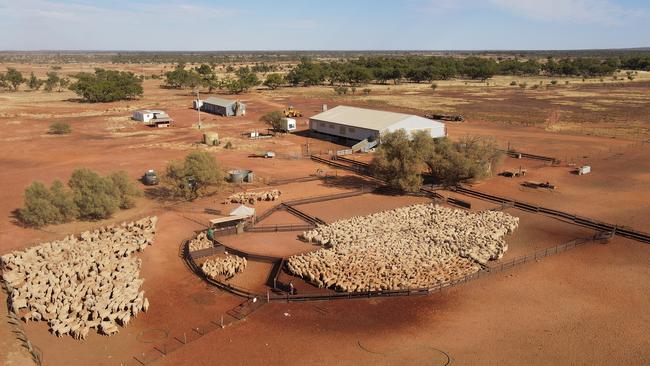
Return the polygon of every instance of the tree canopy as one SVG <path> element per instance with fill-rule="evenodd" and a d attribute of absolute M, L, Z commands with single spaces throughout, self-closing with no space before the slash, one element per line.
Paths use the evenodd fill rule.
<path fill-rule="evenodd" d="M 284 80 L 283 76 L 279 74 L 275 73 L 272 73 L 268 75 L 263 83 L 263 85 L 267 87 L 272 90 L 274 90 L 281 86 L 283 84 Z"/>
<path fill-rule="evenodd" d="M 272 111 L 265 114 L 261 117 L 260 116 L 260 120 L 270 126 L 273 130 L 278 131 L 282 129 L 282 127 L 281 123 L 283 118 L 285 118 L 284 114 L 280 111 Z"/>
<path fill-rule="evenodd" d="M 28 226 L 40 227 L 50 224 L 56 224 L 68 222 L 76 219 L 93 220 L 104 219 L 109 217 L 120 208 L 124 209 L 133 207 L 135 203 L 135 197 L 142 195 L 140 191 L 123 171 L 111 173 L 109 176 L 103 177 L 96 173 L 85 168 L 75 169 L 70 178 L 67 187 L 60 181 L 55 180 L 49 189 L 42 182 L 33 182 L 25 191 L 25 199 L 24 206 L 18 210 L 17 218 L 22 223 Z"/>
<path fill-rule="evenodd" d="M 428 133 L 424 131 L 417 132 L 410 136 L 403 130 L 381 135 L 381 142 L 371 164 L 371 170 L 376 177 L 387 182 L 390 187 L 408 192 L 415 192 L 419 190 L 423 182 L 422 173 L 426 172 L 438 183 L 450 186 L 466 181 L 483 178 L 491 174 L 501 158 L 501 154 L 494 139 L 478 137 L 467 137 L 455 142 L 447 138 L 432 139 Z"/>
<path fill-rule="evenodd" d="M 23 76 L 21 72 L 14 68 L 8 67 L 6 73 L 0 73 L 0 87 L 13 89 L 13 91 L 18 91 L 19 86 L 27 81 Z"/>
<path fill-rule="evenodd" d="M 88 73 L 79 73 L 74 76 L 78 80 L 71 84 L 69 88 L 86 101 L 91 102 L 109 102 L 132 99 L 143 95 L 142 80 L 132 73 L 112 70 L 106 70 L 97 68 L 94 74 Z"/>
<path fill-rule="evenodd" d="M 176 160 L 169 163 L 166 169 L 165 182 L 173 196 L 193 200 L 206 194 L 209 187 L 219 187 L 224 179 L 224 173 L 220 165 L 212 155 L 203 151 L 195 151 L 190 153 L 181 161 Z"/>

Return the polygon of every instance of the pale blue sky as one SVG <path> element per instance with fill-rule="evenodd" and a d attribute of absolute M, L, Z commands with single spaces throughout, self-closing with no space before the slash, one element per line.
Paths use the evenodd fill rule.
<path fill-rule="evenodd" d="M 644 47 L 650 46 L 650 0 L 302 0 L 65 0 L 0 0 L 0 50 L 297 50 L 362 50 L 409 49 L 432 50 L 505 49 L 570 49 Z"/>

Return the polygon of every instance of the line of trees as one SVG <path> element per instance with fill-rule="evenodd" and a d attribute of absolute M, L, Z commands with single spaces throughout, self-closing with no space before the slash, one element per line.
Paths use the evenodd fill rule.
<path fill-rule="evenodd" d="M 235 73 L 235 77 L 227 77 L 220 79 L 217 76 L 214 66 L 203 64 L 198 67 L 190 69 L 186 69 L 184 64 L 179 64 L 174 70 L 165 73 L 165 86 L 169 88 L 180 89 L 188 88 L 207 87 L 211 93 L 214 89 L 225 89 L 232 94 L 238 94 L 245 92 L 261 83 L 254 68 L 250 68 L 247 66 L 231 71 Z"/>
<path fill-rule="evenodd" d="M 483 178 L 492 174 L 503 156 L 494 139 L 479 137 L 467 137 L 457 141 L 452 141 L 447 138 L 432 139 L 426 131 L 415 132 L 411 137 L 404 129 L 381 135 L 381 142 L 370 165 L 374 176 L 385 181 L 393 188 L 406 192 L 418 192 L 423 183 L 423 174 L 428 174 L 436 183 L 452 186 L 459 183 Z"/>
<path fill-rule="evenodd" d="M 32 71 L 29 78 L 25 78 L 22 73 L 14 68 L 9 67 L 5 73 L 0 73 L 0 88 L 13 91 L 17 91 L 22 84 L 26 84 L 29 89 L 34 91 L 39 90 L 42 86 L 45 91 L 49 92 L 56 90 L 60 92 L 70 85 L 70 79 L 66 77 L 60 77 L 57 72 L 53 71 L 47 73 L 47 77 L 44 79 L 38 79 Z"/>
<path fill-rule="evenodd" d="M 516 58 L 500 59 L 477 57 L 456 58 L 452 57 L 420 56 L 408 57 L 363 57 L 349 61 L 315 62 L 305 58 L 285 76 L 286 82 L 295 86 L 307 86 L 327 83 L 331 85 L 340 84 L 359 85 L 373 82 L 383 84 L 390 82 L 397 84 L 403 81 L 417 83 L 456 78 L 465 78 L 475 80 L 486 80 L 496 75 L 529 76 L 565 76 L 600 77 L 612 74 L 621 68 L 633 69 L 647 67 L 648 59 L 636 58 L 622 62 L 616 58 L 601 59 L 591 58 L 570 58 L 539 60 L 534 59 L 520 60 Z"/>
<path fill-rule="evenodd" d="M 97 173 L 85 168 L 78 168 L 73 173 L 65 186 L 60 180 L 55 180 L 49 188 L 43 183 L 36 181 L 26 188 L 24 207 L 17 210 L 17 219 L 26 226 L 37 227 L 68 222 L 78 219 L 85 220 L 97 220 L 111 217 L 117 210 L 135 207 L 135 198 L 139 197 L 142 193 L 129 178 L 126 172 L 122 171 L 114 172 L 106 176 L 102 176 Z"/>

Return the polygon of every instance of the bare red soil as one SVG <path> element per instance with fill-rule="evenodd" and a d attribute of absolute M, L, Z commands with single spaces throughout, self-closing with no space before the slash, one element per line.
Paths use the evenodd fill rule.
<path fill-rule="evenodd" d="M 641 365 L 650 364 L 650 317 L 644 309 L 650 308 L 650 251 L 647 245 L 616 238 L 609 245 L 591 244 L 427 297 L 311 303 L 268 303 L 241 323 L 207 335 L 156 362 L 161 365 L 373 364 L 443 365 L 448 354 L 454 364 L 521 365 Z M 160 219 L 156 243 L 141 254 L 144 289 L 151 304 L 149 313 L 141 314 L 115 337 L 92 335 L 84 342 L 51 336 L 42 322 L 25 325 L 29 338 L 44 351 L 46 365 L 117 365 L 133 360 L 133 356 L 149 351 L 154 344 L 177 336 L 220 315 L 244 300 L 208 286 L 189 270 L 179 256 L 180 243 L 202 228 L 212 216 L 205 209 L 228 211 L 237 205 L 222 205 L 224 197 L 236 191 L 262 187 L 270 180 L 307 176 L 321 170 L 340 177 L 336 180 L 283 184 L 281 201 L 356 190 L 367 180 L 299 158 L 306 142 L 312 151 L 330 151 L 343 147 L 295 134 L 251 141 L 241 134 L 266 127 L 257 120 L 264 113 L 290 103 L 308 115 L 318 112 L 323 101 L 333 107 L 338 100 L 299 98 L 290 101 L 255 92 L 237 97 L 249 104 L 247 117 L 227 118 L 203 115 L 205 131 L 218 132 L 223 139 L 232 141 L 235 149 L 208 148 L 226 168 L 252 168 L 261 180 L 253 185 L 229 186 L 221 194 L 187 204 L 159 201 L 151 191 L 137 206 L 102 222 L 78 222 L 35 230 L 18 226 L 11 213 L 22 204 L 24 188 L 36 179 L 50 184 L 54 179 L 66 180 L 74 168 L 83 166 L 104 173 L 118 169 L 126 170 L 134 180 L 150 167 L 162 172 L 168 161 L 184 157 L 191 150 L 198 149 L 202 131 L 195 129 L 196 111 L 189 109 L 192 96 L 186 91 L 157 89 L 158 81 L 147 80 L 145 99 L 97 105 L 69 101 L 71 93 L 17 92 L 0 96 L 0 218 L 0 253 L 112 223 L 157 213 Z M 525 152 L 554 156 L 566 162 L 591 164 L 594 173 L 584 176 L 573 175 L 566 164 L 553 168 L 531 160 L 505 159 L 504 168 L 527 167 L 529 176 L 515 179 L 494 177 L 476 185 L 477 189 L 648 231 L 650 208 L 650 152 L 647 145 L 617 139 L 550 133 L 540 128 L 508 126 L 477 120 L 447 126 L 452 139 L 469 134 L 495 136 L 504 148 L 509 144 Z M 591 234 L 584 229 L 548 218 L 508 209 L 522 220 L 520 228 L 508 240 L 510 248 L 505 260 Z M 326 221 L 422 202 L 421 198 L 368 195 L 297 207 Z M 296 239 L 296 234 L 246 234 L 223 239 L 230 245 L 267 255 L 289 255 L 312 247 Z M 133 109 L 146 107 L 166 109 L 177 122 L 172 128 L 156 130 L 140 126 L 128 119 Z M 269 266 L 254 264 L 249 273 L 236 280 L 241 286 L 259 288 Z M 559 186 L 555 192 L 519 188 L 526 179 L 549 181 Z M 71 136 L 53 136 L 46 134 L 50 122 L 63 121 L 73 126 Z M 0 343 L 0 356 L 16 353 L 17 344 L 5 336 Z M 263 224 L 283 224 L 297 221 L 278 211 Z M 474 209 L 491 209 L 497 205 L 459 196 L 472 203 Z M 249 156 L 269 150 L 279 153 L 277 159 L 262 159 Z M 260 214 L 279 202 L 261 202 L 255 206 Z M 310 285 L 295 282 L 300 291 L 308 291 Z M 9 334 L 6 322 L 1 322 L 1 335 Z M 300 127 L 304 130 L 306 118 L 301 118 Z"/>

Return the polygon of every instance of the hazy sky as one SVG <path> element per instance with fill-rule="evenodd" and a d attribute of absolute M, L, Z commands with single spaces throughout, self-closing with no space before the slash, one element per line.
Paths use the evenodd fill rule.
<path fill-rule="evenodd" d="M 301 0 L 77 0 L 0 0 L 0 50 L 274 50 L 419 49 L 430 50 L 463 49 L 565 49 L 643 47 L 650 46 L 650 0 Z"/>

